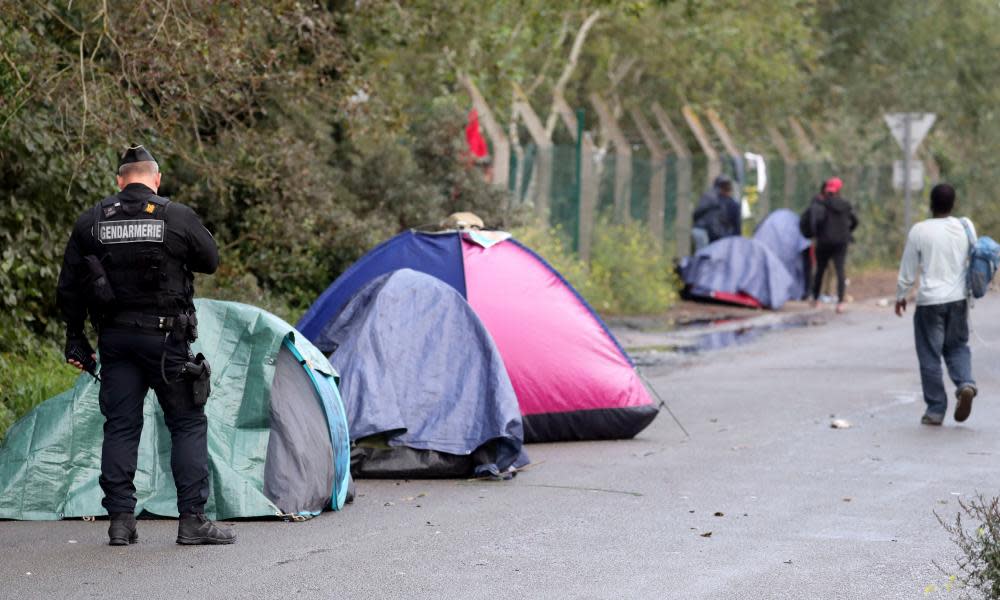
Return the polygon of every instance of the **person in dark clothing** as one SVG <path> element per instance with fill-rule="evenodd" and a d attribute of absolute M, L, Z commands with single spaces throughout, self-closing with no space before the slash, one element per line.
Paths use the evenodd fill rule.
<path fill-rule="evenodd" d="M 815 236 L 815 216 L 816 212 L 815 207 L 822 202 L 827 182 L 825 180 L 821 185 L 819 191 L 811 200 L 809 205 L 800 216 L 799 228 L 802 235 L 811 241 Z M 805 301 L 811 296 L 813 281 L 812 276 L 815 259 L 815 244 L 811 243 L 809 247 L 802 251 L 805 287 L 801 300 Z"/>
<path fill-rule="evenodd" d="M 156 195 L 162 177 L 157 164 L 145 147 L 133 146 L 120 157 L 117 181 L 120 191 L 80 214 L 66 246 L 56 297 L 67 325 L 66 359 L 71 365 L 95 374 L 96 356 L 83 328 L 88 314 L 97 332 L 101 362 L 100 409 L 105 418 L 100 484 L 105 496 L 102 502 L 110 517 L 109 536 L 111 545 L 127 545 L 137 540 L 134 481 L 145 397 L 151 387 L 157 395 L 171 438 L 171 463 L 180 515 L 177 544 L 229 544 L 236 540 L 232 530 L 209 521 L 204 512 L 209 493 L 206 402 L 209 367 L 203 356 L 192 357 L 189 344 L 197 335 L 193 296 L 193 272 L 213 273 L 220 263 L 216 242 L 191 208 Z"/>
<path fill-rule="evenodd" d="M 693 216 L 692 236 L 695 242 L 695 250 L 724 237 L 741 235 L 741 206 L 733 196 L 733 182 L 727 175 L 719 175 L 714 181 L 712 190 L 706 192 L 700 199 Z"/>
<path fill-rule="evenodd" d="M 824 187 L 823 199 L 810 208 L 816 241 L 815 247 L 817 266 L 813 287 L 813 302 L 818 302 L 824 274 L 829 262 L 833 261 L 837 276 L 837 291 L 838 297 L 837 312 L 842 313 L 846 287 L 845 264 L 848 246 L 852 239 L 852 233 L 859 223 L 850 202 L 839 195 L 844 183 L 838 178 L 834 177 L 827 181 Z"/>

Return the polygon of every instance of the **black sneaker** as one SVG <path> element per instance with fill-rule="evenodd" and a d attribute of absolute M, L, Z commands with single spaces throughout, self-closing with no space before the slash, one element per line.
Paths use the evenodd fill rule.
<path fill-rule="evenodd" d="M 235 543 L 236 538 L 235 532 L 231 528 L 220 526 L 210 520 L 202 513 L 180 514 L 176 543 L 184 545 L 222 545 Z"/>
<path fill-rule="evenodd" d="M 976 387 L 968 384 L 959 387 L 956 393 L 957 402 L 954 414 L 954 418 L 956 422 L 964 422 L 970 416 L 973 400 L 977 393 Z"/>
<path fill-rule="evenodd" d="M 943 422 L 944 418 L 944 414 L 935 414 L 927 413 L 922 416 L 920 423 L 924 425 L 937 426 L 941 426 Z"/>
<path fill-rule="evenodd" d="M 109 545 L 116 546 L 125 546 L 134 543 L 138 540 L 137 529 L 137 523 L 134 514 L 130 513 L 112 513 L 110 516 L 110 522 L 108 531 L 109 539 Z"/>

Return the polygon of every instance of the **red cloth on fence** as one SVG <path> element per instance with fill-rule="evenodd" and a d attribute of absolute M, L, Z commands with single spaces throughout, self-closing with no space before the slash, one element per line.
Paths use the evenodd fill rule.
<path fill-rule="evenodd" d="M 488 147 L 480 131 L 478 114 L 476 110 L 472 109 L 469 114 L 469 119 L 465 130 L 467 143 L 471 154 L 478 159 L 488 156 Z"/>

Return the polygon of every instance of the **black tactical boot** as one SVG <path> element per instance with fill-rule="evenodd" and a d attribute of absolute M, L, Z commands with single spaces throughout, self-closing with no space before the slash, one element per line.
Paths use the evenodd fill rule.
<path fill-rule="evenodd" d="M 227 527 L 221 527 L 210 520 L 202 513 L 190 513 L 180 515 L 176 543 L 186 545 L 223 544 L 231 544 L 235 542 L 236 536 L 232 529 Z"/>
<path fill-rule="evenodd" d="M 134 543 L 138 540 L 137 529 L 137 523 L 135 517 L 132 513 L 112 513 L 110 516 L 110 523 L 108 531 L 109 539 L 109 545 L 116 546 L 125 546 Z"/>

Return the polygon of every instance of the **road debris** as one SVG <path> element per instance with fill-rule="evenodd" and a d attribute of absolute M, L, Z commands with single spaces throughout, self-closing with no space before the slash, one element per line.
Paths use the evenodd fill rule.
<path fill-rule="evenodd" d="M 830 424 L 830 427 L 834 429 L 847 429 L 852 426 L 850 422 L 844 419 L 833 419 Z"/>

